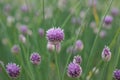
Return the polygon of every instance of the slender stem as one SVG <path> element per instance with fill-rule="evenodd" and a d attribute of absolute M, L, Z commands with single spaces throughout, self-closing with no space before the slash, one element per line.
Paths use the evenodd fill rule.
<path fill-rule="evenodd" d="M 5 68 L 3 67 L 5 66 L 0 63 L 0 67 L 2 68 L 2 71 L 6 76 L 8 80 L 12 80 L 11 79 L 7 73 Z"/>
<path fill-rule="evenodd" d="M 49 73 L 50 75 L 50 67 L 51 57 L 49 52 L 47 52 L 48 54 L 48 74 L 47 75 L 49 80 L 50 77 Z"/>
<path fill-rule="evenodd" d="M 31 76 L 30 76 L 32 80 L 35 80 L 35 76 L 33 75 L 32 68 L 28 60 L 28 54 L 27 56 L 28 53 L 25 49 L 23 44 L 22 43 L 21 47 L 23 50 L 23 57 L 22 55 L 23 59 L 27 62 L 23 64 L 26 64 L 28 68 L 30 73 L 31 73 Z M 25 65 L 24 66 L 25 68 Z"/>
<path fill-rule="evenodd" d="M 99 25 L 99 32 L 97 34 L 94 40 L 94 42 L 92 48 L 90 52 L 90 56 L 88 58 L 87 64 L 86 68 L 85 73 L 89 73 L 88 72 L 90 68 L 91 64 L 89 61 L 91 61 L 92 63 L 93 59 L 93 55 L 95 46 L 99 35 L 98 34 L 99 34 L 102 27 L 103 22 L 102 19 Z M 110 4 L 106 10 L 103 18 L 104 19 L 108 12 L 110 8 L 113 1 L 114 0 L 111 0 L 110 3 Z M 85 79 L 85 74 L 84 77 Z"/>
<path fill-rule="evenodd" d="M 68 56 L 67 60 L 64 70 L 62 77 L 62 80 L 64 80 L 64 78 L 67 66 L 69 61 L 72 54 L 72 53 Z"/>
<path fill-rule="evenodd" d="M 43 25 L 45 20 L 44 9 L 44 0 L 42 0 L 42 6 L 43 10 L 42 8 L 43 12 L 42 10 L 43 14 Z"/>
<path fill-rule="evenodd" d="M 96 69 L 98 68 L 99 70 L 99 66 L 103 63 L 103 60 L 101 59 L 96 66 Z M 95 72 L 97 70 L 95 70 L 92 72 L 91 79 L 94 74 Z"/>
<path fill-rule="evenodd" d="M 65 27 L 66 23 L 68 22 L 72 15 L 73 14 L 69 14 L 65 20 L 61 27 L 63 27 L 61 28 Z M 81 0 L 76 4 L 75 9 L 78 8 L 78 7 L 80 4 L 82 0 Z"/>
<path fill-rule="evenodd" d="M 104 78 L 106 72 L 106 68 L 108 64 L 109 63 L 104 63 L 104 66 L 102 71 L 103 71 L 102 75 L 101 76 L 102 80 L 105 80 L 105 76 Z"/>
<path fill-rule="evenodd" d="M 83 23 L 86 17 L 87 13 L 82 21 L 83 24 L 79 27 L 78 31 L 78 35 L 76 35 L 76 38 L 75 36 L 74 42 L 77 40 L 82 27 L 83 27 L 84 23 Z M 64 70 L 62 77 L 62 80 L 64 80 L 64 77 L 67 66 L 69 61 L 72 54 L 70 54 L 67 60 Z M 89 7 L 86 11 L 86 13 L 90 12 L 89 11 Z"/>
<path fill-rule="evenodd" d="M 55 58 L 55 62 L 58 74 L 58 76 L 59 80 L 62 80 L 60 78 L 60 74 L 58 62 L 57 57 L 57 53 L 55 52 L 54 54 Z"/>

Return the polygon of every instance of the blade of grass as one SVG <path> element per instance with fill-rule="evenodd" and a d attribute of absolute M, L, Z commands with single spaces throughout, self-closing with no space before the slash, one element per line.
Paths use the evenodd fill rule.
<path fill-rule="evenodd" d="M 79 27 L 78 31 L 78 35 L 76 35 L 76 39 L 75 37 L 74 42 L 77 40 L 81 29 L 83 27 L 84 23 L 83 23 L 86 18 L 87 15 L 90 9 L 88 8 L 86 11 L 87 14 L 85 16 L 82 22 L 83 24 Z M 68 63 L 72 54 L 70 54 L 67 59 L 67 60 L 64 70 L 62 77 L 62 80 L 64 80 L 65 73 L 67 68 Z"/>
<path fill-rule="evenodd" d="M 88 58 L 87 64 L 84 77 L 85 79 L 85 77 L 88 73 L 88 71 L 89 71 L 92 64 L 94 57 L 93 59 L 94 53 L 94 49 L 99 35 L 100 31 L 102 27 L 103 22 L 102 19 L 99 25 L 99 30 L 94 40 L 94 42 L 91 49 L 90 54 Z M 104 19 L 110 9 L 111 6 L 113 2 L 113 0 L 110 0 L 110 3 L 106 10 L 104 15 L 103 18 Z"/>

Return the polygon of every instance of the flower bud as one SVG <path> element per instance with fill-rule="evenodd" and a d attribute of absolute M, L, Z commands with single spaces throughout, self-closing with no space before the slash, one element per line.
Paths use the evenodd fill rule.
<path fill-rule="evenodd" d="M 82 60 L 81 56 L 77 55 L 78 56 L 74 56 L 73 63 L 81 64 Z"/>
<path fill-rule="evenodd" d="M 41 61 L 41 56 L 37 53 L 32 53 L 30 57 L 31 62 L 36 65 L 39 65 Z"/>
<path fill-rule="evenodd" d="M 20 48 L 19 45 L 15 45 L 11 48 L 11 52 L 15 54 L 19 53 L 20 52 Z"/>
<path fill-rule="evenodd" d="M 49 42 L 47 44 L 47 48 L 49 52 L 53 52 L 55 49 L 55 45 L 54 45 Z"/>
<path fill-rule="evenodd" d="M 102 52 L 102 56 L 101 54 L 103 60 L 105 61 L 109 61 L 111 58 L 111 54 L 110 49 L 106 46 L 105 46 Z"/>
<path fill-rule="evenodd" d="M 84 46 L 82 41 L 81 40 L 77 40 L 75 44 L 75 50 L 79 51 L 83 50 Z"/>
<path fill-rule="evenodd" d="M 44 29 L 40 28 L 38 32 L 39 32 L 40 37 L 43 37 L 44 35 Z"/>

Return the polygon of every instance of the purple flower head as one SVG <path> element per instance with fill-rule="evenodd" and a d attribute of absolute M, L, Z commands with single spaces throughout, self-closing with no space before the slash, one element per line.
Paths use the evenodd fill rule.
<path fill-rule="evenodd" d="M 8 63 L 6 66 L 6 70 L 9 76 L 13 78 L 17 78 L 20 74 L 21 68 L 20 69 L 19 65 L 17 65 L 14 63 Z"/>
<path fill-rule="evenodd" d="M 113 75 L 116 80 L 120 80 L 120 70 L 115 70 L 113 73 Z"/>
<path fill-rule="evenodd" d="M 41 61 L 41 56 L 37 53 L 32 53 L 30 57 L 31 62 L 36 65 L 39 65 Z"/>
<path fill-rule="evenodd" d="M 81 56 L 77 55 L 78 56 L 74 56 L 73 63 L 81 64 L 82 60 Z"/>
<path fill-rule="evenodd" d="M 26 25 L 22 25 L 21 27 L 20 25 L 20 32 L 24 34 L 27 34 L 28 32 L 28 27 Z"/>
<path fill-rule="evenodd" d="M 111 13 L 113 16 L 117 16 L 119 13 L 119 9 L 114 7 L 113 9 L 112 7 Z"/>
<path fill-rule="evenodd" d="M 75 49 L 79 51 L 83 50 L 84 46 L 82 41 L 81 40 L 77 40 L 75 44 Z"/>
<path fill-rule="evenodd" d="M 64 36 L 64 31 L 60 28 L 52 28 L 48 30 L 46 36 L 47 36 L 47 40 L 50 42 L 54 45 L 55 45 L 61 42 L 62 40 L 63 42 Z"/>
<path fill-rule="evenodd" d="M 106 25 L 110 25 L 112 23 L 113 19 L 113 17 L 109 15 L 108 15 L 104 18 L 104 22 Z"/>
<path fill-rule="evenodd" d="M 19 45 L 15 45 L 11 48 L 11 52 L 14 53 L 19 53 L 20 52 L 20 48 Z"/>
<path fill-rule="evenodd" d="M 79 64 L 75 63 L 70 63 L 68 66 L 67 75 L 70 77 L 75 78 L 80 77 L 82 73 L 82 69 Z"/>
<path fill-rule="evenodd" d="M 22 5 L 21 7 L 21 11 L 24 12 L 28 12 L 29 9 L 28 8 L 26 5 Z"/>
<path fill-rule="evenodd" d="M 44 36 L 44 29 L 40 28 L 38 31 L 41 38 L 42 37 Z"/>
<path fill-rule="evenodd" d="M 105 61 L 109 61 L 111 58 L 111 54 L 110 49 L 106 46 L 105 46 L 102 52 L 102 59 Z"/>

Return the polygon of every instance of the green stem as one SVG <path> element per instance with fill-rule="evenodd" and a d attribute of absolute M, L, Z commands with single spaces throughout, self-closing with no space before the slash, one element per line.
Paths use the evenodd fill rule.
<path fill-rule="evenodd" d="M 93 61 L 94 57 L 93 59 L 94 51 L 94 49 L 99 35 L 100 31 L 102 27 L 103 22 L 102 19 L 99 25 L 99 31 L 96 36 L 94 40 L 94 42 L 92 48 L 90 52 L 90 56 L 88 58 L 87 64 L 85 72 L 87 74 L 92 64 L 90 63 Z M 106 10 L 103 18 L 104 19 L 108 12 L 112 4 L 113 0 L 111 0 L 110 3 L 110 4 Z M 84 77 L 85 79 L 86 74 Z M 91 62 L 90 62 L 90 61 L 91 61 Z"/>
<path fill-rule="evenodd" d="M 23 59 L 27 62 L 24 64 L 26 64 L 28 68 L 30 73 L 31 73 L 31 76 L 30 76 L 32 80 L 35 80 L 35 76 L 33 75 L 32 68 L 28 59 L 28 55 L 26 54 L 30 54 L 25 50 L 23 43 L 21 46 L 23 50 L 23 57 L 22 55 Z M 26 66 L 24 65 L 23 63 L 24 67 Z M 25 54 L 25 55 L 24 56 L 24 54 Z"/>
<path fill-rule="evenodd" d="M 103 62 L 102 58 L 95 67 L 96 67 L 96 69 L 98 68 L 99 70 L 99 67 Z M 95 69 L 92 73 L 91 77 L 91 79 L 94 74 L 96 70 Z"/>
<path fill-rule="evenodd" d="M 68 22 L 72 15 L 73 14 L 69 14 L 62 25 L 61 28 L 65 27 L 66 23 Z M 81 0 L 76 4 L 75 9 L 78 8 L 78 7 L 80 4 L 82 0 Z"/>
<path fill-rule="evenodd" d="M 69 61 L 72 54 L 70 54 L 67 60 L 64 70 L 62 77 L 62 80 L 64 80 L 65 72 Z M 75 36 L 74 42 L 77 40 L 82 27 L 83 27 L 84 24 L 83 24 L 79 27 L 78 31 L 78 35 L 76 35 L 76 38 Z M 86 13 L 90 12 L 89 11 L 89 7 L 86 11 Z M 83 23 L 86 17 L 86 14 L 82 22 Z"/>
<path fill-rule="evenodd" d="M 42 10 L 43 14 L 43 25 L 45 20 L 44 9 L 44 0 L 42 0 L 42 8 L 43 12 Z"/>
<path fill-rule="evenodd" d="M 8 80 L 12 80 L 11 79 L 6 71 L 7 70 L 3 67 L 5 66 L 0 63 L 0 67 L 2 68 L 2 71 L 6 76 Z"/>
<path fill-rule="evenodd" d="M 50 67 L 51 57 L 49 52 L 47 52 L 48 54 L 48 74 L 47 75 L 49 80 L 50 78 L 50 74 L 49 76 L 50 72 Z"/>
<path fill-rule="evenodd" d="M 54 54 L 55 58 L 55 62 L 58 74 L 58 78 L 60 79 L 57 80 L 62 80 L 60 78 L 60 74 L 58 62 L 57 57 L 57 53 L 55 52 Z"/>
<path fill-rule="evenodd" d="M 108 64 L 109 63 L 104 63 L 104 66 L 102 71 L 103 71 L 102 75 L 101 76 L 102 79 L 100 80 L 105 80 L 105 76 L 104 78 L 106 72 L 106 68 Z"/>
<path fill-rule="evenodd" d="M 64 70 L 62 77 L 62 80 L 64 80 L 65 73 L 67 68 L 68 63 L 72 54 L 72 53 L 68 56 L 67 60 Z"/>

